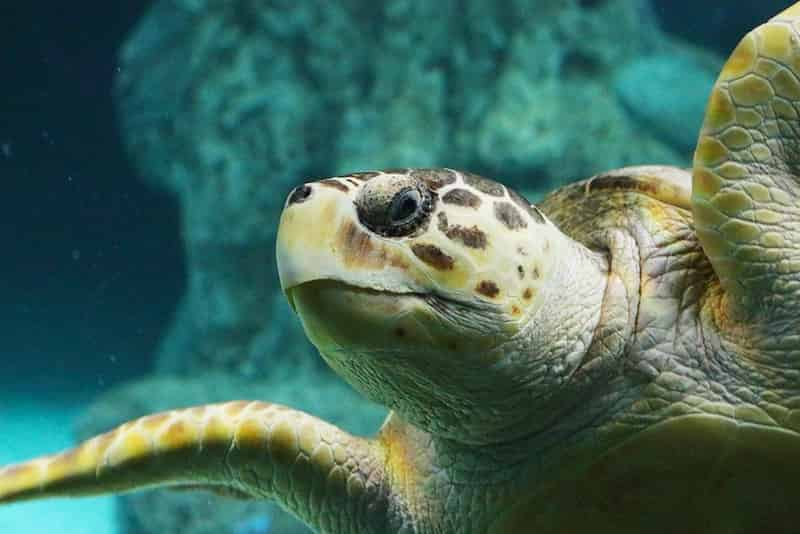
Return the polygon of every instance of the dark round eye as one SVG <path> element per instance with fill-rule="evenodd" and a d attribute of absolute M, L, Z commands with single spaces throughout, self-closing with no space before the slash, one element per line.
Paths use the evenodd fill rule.
<path fill-rule="evenodd" d="M 389 222 L 394 225 L 402 225 L 408 223 L 417 213 L 421 206 L 422 200 L 420 192 L 415 188 L 410 188 L 401 191 L 395 195 L 391 202 L 389 209 Z"/>
<path fill-rule="evenodd" d="M 398 175 L 388 173 L 374 178 L 365 184 L 355 200 L 359 220 L 369 230 L 386 237 L 404 237 L 413 235 L 427 227 L 436 197 L 435 193 L 427 188 L 426 184 L 409 175 Z"/>

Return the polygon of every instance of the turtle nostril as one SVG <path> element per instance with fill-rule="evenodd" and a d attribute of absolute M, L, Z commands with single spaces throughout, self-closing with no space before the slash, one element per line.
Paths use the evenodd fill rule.
<path fill-rule="evenodd" d="M 307 185 L 303 185 L 295 188 L 290 194 L 287 201 L 287 206 L 297 203 L 301 203 L 309 199 L 312 193 L 312 188 Z"/>

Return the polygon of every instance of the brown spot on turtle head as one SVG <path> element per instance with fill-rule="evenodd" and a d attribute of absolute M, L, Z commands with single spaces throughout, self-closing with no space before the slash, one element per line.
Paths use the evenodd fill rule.
<path fill-rule="evenodd" d="M 434 245 L 417 243 L 417 244 L 412 245 L 412 252 L 422 261 L 438 270 L 452 270 L 454 265 L 454 259 Z"/>
<path fill-rule="evenodd" d="M 477 292 L 490 298 L 494 298 L 498 295 L 500 291 L 496 283 L 492 281 L 486 280 L 482 280 L 476 287 Z"/>
<path fill-rule="evenodd" d="M 532 298 L 533 294 L 531 288 L 526 288 L 523 294 L 523 298 L 526 300 L 530 300 Z"/>
<path fill-rule="evenodd" d="M 494 209 L 495 217 L 505 226 L 511 230 L 517 230 L 528 227 L 526 221 L 519 212 L 511 203 L 503 201 L 495 202 Z"/>
<path fill-rule="evenodd" d="M 343 192 L 349 192 L 349 189 L 347 185 L 335 179 L 327 179 L 317 182 L 320 186 L 330 187 L 336 189 Z"/>
<path fill-rule="evenodd" d="M 457 241 L 470 248 L 477 249 L 485 249 L 487 245 L 487 238 L 486 234 L 474 225 L 470 228 L 458 225 L 453 225 L 446 230 L 446 235 L 449 239 Z"/>
<path fill-rule="evenodd" d="M 447 185 L 454 183 L 456 179 L 454 172 L 448 169 L 416 169 L 411 172 L 411 176 L 425 183 L 430 190 L 435 191 Z"/>
<path fill-rule="evenodd" d="M 521 310 L 516 305 L 512 305 L 512 315 L 516 316 L 520 314 L 521 312 Z"/>
<path fill-rule="evenodd" d="M 465 189 L 456 188 L 449 191 L 441 197 L 444 203 L 477 209 L 481 205 L 481 201 L 480 197 Z"/>
<path fill-rule="evenodd" d="M 537 281 L 540 277 L 540 273 L 538 265 L 534 265 L 532 268 L 531 273 L 531 278 Z"/>
<path fill-rule="evenodd" d="M 466 172 L 462 173 L 464 182 L 468 185 L 488 195 L 498 197 L 504 196 L 505 191 L 505 187 L 498 183 L 478 175 L 473 174 Z"/>
<path fill-rule="evenodd" d="M 470 248 L 479 249 L 485 249 L 488 241 L 486 234 L 475 225 L 469 228 L 459 225 L 449 226 L 447 215 L 443 212 L 439 212 L 437 216 L 438 222 L 438 229 L 446 235 L 450 239 L 458 242 Z"/>
<path fill-rule="evenodd" d="M 346 253 L 345 260 L 348 265 L 364 262 L 373 250 L 373 245 L 369 235 L 358 228 L 354 222 L 346 222 L 338 233 L 338 239 Z"/>

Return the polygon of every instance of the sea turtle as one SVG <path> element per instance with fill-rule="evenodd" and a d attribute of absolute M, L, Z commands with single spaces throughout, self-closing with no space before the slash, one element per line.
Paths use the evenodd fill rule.
<path fill-rule="evenodd" d="M 492 534 L 606 532 L 800 533 L 800 526 L 800 282 L 800 2 L 746 36 L 727 62 L 711 95 L 692 170 L 655 166 L 618 169 L 557 190 L 536 207 L 503 185 L 469 173 L 445 169 L 411 169 L 360 173 L 308 183 L 290 193 L 279 225 L 277 255 L 282 288 L 324 360 L 356 388 L 392 410 L 376 437 L 360 438 L 291 408 L 257 402 L 237 402 L 173 411 L 136 420 L 69 451 L 0 470 L 0 501 L 9 502 L 33 498 L 118 492 L 153 486 L 201 486 L 251 497 L 273 499 L 322 533 Z"/>

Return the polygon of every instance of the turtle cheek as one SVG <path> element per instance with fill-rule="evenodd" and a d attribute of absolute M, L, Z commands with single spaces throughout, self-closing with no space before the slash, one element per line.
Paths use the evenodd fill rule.
<path fill-rule="evenodd" d="M 334 281 L 320 280 L 303 284 L 290 290 L 292 301 L 310 340 L 321 352 L 333 355 L 338 352 L 343 357 L 353 354 L 367 354 L 401 356 L 432 344 L 433 338 L 425 326 L 430 320 L 429 313 L 423 301 L 417 295 L 383 293 L 359 288 Z"/>
<path fill-rule="evenodd" d="M 378 346 L 386 331 L 403 315 L 405 304 L 402 299 L 376 293 L 368 296 L 342 284 L 331 281 L 319 280 L 303 284 L 291 289 L 292 300 L 306 332 L 312 343 L 323 353 L 341 351 L 360 350 Z"/>
<path fill-rule="evenodd" d="M 536 243 L 528 243 L 509 239 L 499 247 L 492 247 L 487 256 L 474 258 L 475 271 L 471 277 L 469 290 L 475 300 L 484 305 L 492 305 L 503 313 L 502 323 L 518 323 L 526 321 L 534 312 L 539 303 L 537 297 L 546 278 L 541 259 L 538 254 L 540 246 Z"/>

